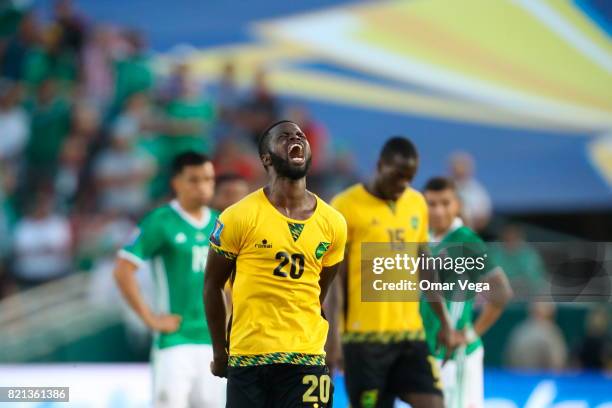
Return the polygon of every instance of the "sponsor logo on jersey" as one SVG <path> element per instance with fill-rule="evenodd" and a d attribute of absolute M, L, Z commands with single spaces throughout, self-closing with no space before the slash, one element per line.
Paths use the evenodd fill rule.
<path fill-rule="evenodd" d="M 255 244 L 255 247 L 258 248 L 272 248 L 272 244 L 267 241 L 266 239 L 261 239 L 263 240 L 259 243 Z"/>
<path fill-rule="evenodd" d="M 210 242 L 218 246 L 221 246 L 220 237 L 222 231 L 224 227 L 224 224 L 218 219 L 217 219 L 213 230 L 210 236 Z"/>
<path fill-rule="evenodd" d="M 187 237 L 184 232 L 179 232 L 175 237 L 175 242 L 179 244 L 181 243 L 185 243 L 187 241 Z"/>
<path fill-rule="evenodd" d="M 315 256 L 317 260 L 321 259 L 322 257 L 329 248 L 330 244 L 329 242 L 320 242 L 315 251 Z"/>

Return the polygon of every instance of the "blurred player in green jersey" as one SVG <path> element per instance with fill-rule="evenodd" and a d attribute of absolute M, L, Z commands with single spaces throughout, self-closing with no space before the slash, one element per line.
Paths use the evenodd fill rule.
<path fill-rule="evenodd" d="M 460 345 L 452 355 L 451 359 L 442 364 L 441 373 L 445 399 L 445 406 L 449 408 L 484 408 L 483 367 L 483 347 L 480 338 L 499 318 L 512 294 L 508 281 L 502 269 L 494 264 L 488 255 L 485 244 L 476 233 L 464 225 L 459 217 L 461 204 L 455 186 L 451 180 L 444 178 L 433 178 L 427 182 L 424 193 L 429 212 L 429 224 L 433 255 L 456 258 L 460 256 L 476 258 L 481 257 L 484 261 L 481 270 L 475 268 L 468 272 L 453 271 L 442 276 L 443 281 L 466 279 L 474 283 L 487 283 L 490 289 L 482 293 L 485 302 L 479 317 L 473 322 L 474 293 L 459 293 L 451 300 L 447 300 L 447 307 L 451 316 L 453 326 L 457 331 L 457 343 Z M 442 362 L 447 352 L 443 349 L 436 349 L 435 342 L 440 325 L 438 318 L 431 308 L 429 302 L 423 301 L 421 305 L 421 313 L 431 351 Z"/>
<path fill-rule="evenodd" d="M 207 206 L 212 198 L 214 187 L 214 170 L 211 161 L 204 155 L 191 151 L 176 156 L 172 166 L 172 185 L 177 197 L 169 203 L 154 210 L 142 219 L 133 239 L 119 252 L 115 275 L 116 281 L 125 299 L 142 320 L 155 334 L 152 356 L 154 385 L 154 406 L 174 408 L 201 407 L 219 407 L 224 404 L 225 381 L 210 374 L 209 366 L 213 356 L 210 338 L 202 301 L 204 274 L 208 250 L 208 238 L 213 229 L 218 213 Z M 152 310 L 144 301 L 137 284 L 135 273 L 143 263 L 151 261 L 156 285 L 156 311 Z"/>

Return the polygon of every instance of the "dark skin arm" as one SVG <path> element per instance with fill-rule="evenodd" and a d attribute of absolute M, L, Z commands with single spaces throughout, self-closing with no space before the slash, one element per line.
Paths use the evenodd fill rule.
<path fill-rule="evenodd" d="M 335 325 L 336 316 L 335 315 L 333 305 L 330 309 L 330 302 L 334 301 L 336 297 L 335 295 L 336 287 L 334 279 L 338 271 L 339 263 L 332 266 L 323 268 L 320 275 L 319 283 L 321 290 L 319 299 L 325 316 L 329 323 L 329 330 L 326 342 L 326 353 L 329 349 L 328 345 L 333 342 L 331 338 L 333 333 L 332 329 Z M 331 363 L 331 361 L 329 361 L 330 355 L 326 355 L 326 359 Z M 328 297 L 328 292 L 330 296 Z M 332 351 L 332 356 L 334 352 Z"/>
<path fill-rule="evenodd" d="M 319 283 L 321 290 L 319 298 L 322 306 L 335 278 L 339 267 L 340 263 L 336 264 L 328 267 L 324 267 L 321 272 L 320 275 Z"/>
<path fill-rule="evenodd" d="M 344 301 L 343 296 L 343 288 L 346 277 L 348 261 L 348 251 L 345 251 L 345 255 L 344 260 L 338 265 L 337 277 L 332 284 L 324 305 L 325 314 L 329 323 L 329 331 L 326 343 L 326 364 L 332 369 L 341 369 L 342 365 L 341 346 L 339 324 L 339 314 Z"/>
<path fill-rule="evenodd" d="M 213 361 L 211 364 L 211 371 L 215 376 L 222 377 L 226 377 L 227 373 L 228 353 L 226 347 L 226 310 L 224 290 L 225 285 L 235 267 L 235 260 L 231 260 L 211 249 L 209 249 L 204 282 L 204 289 L 203 294 L 205 311 L 212 342 L 213 352 Z"/>

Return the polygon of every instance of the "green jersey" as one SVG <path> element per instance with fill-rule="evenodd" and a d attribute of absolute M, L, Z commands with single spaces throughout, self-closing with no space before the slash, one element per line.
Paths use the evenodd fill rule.
<path fill-rule="evenodd" d="M 431 244 L 432 255 L 456 258 L 461 257 L 482 258 L 484 267 L 480 270 L 473 268 L 466 275 L 455 273 L 447 273 L 441 276 L 441 282 L 448 282 L 455 281 L 462 279 L 475 283 L 479 282 L 488 273 L 492 271 L 495 267 L 487 251 L 486 245 L 476 233 L 462 224 L 461 219 L 456 219 L 448 233 L 437 243 Z M 453 327 L 458 330 L 473 328 L 473 310 L 475 294 L 466 291 L 461 292 L 461 301 L 455 301 L 447 300 L 446 303 Z M 433 355 L 438 358 L 443 359 L 446 352 L 443 348 L 436 350 L 437 333 L 440 327 L 439 319 L 427 301 L 423 300 L 420 307 L 428 344 Z M 480 338 L 477 338 L 467 345 L 465 351 L 468 355 L 483 345 Z"/>
<path fill-rule="evenodd" d="M 177 314 L 183 318 L 177 332 L 156 334 L 155 347 L 162 348 L 183 344 L 212 344 L 205 317 L 202 298 L 204 274 L 208 250 L 208 239 L 218 215 L 216 211 L 206 208 L 204 218 L 200 221 L 196 220 L 183 210 L 177 200 L 172 202 L 153 211 L 142 220 L 133 240 L 120 251 L 119 256 L 138 264 L 150 261 L 155 280 L 156 304 L 159 313 Z"/>

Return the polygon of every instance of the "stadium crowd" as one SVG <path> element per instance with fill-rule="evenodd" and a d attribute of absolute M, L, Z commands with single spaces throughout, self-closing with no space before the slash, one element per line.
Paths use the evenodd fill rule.
<path fill-rule="evenodd" d="M 55 1 L 51 18 L 45 22 L 32 10 L 3 10 L 0 37 L 0 254 L 0 297 L 22 288 L 28 288 L 80 270 L 89 270 L 100 260 L 113 255 L 129 234 L 136 219 L 169 196 L 169 163 L 176 154 L 188 150 L 196 150 L 213 157 L 221 188 L 226 185 L 247 183 L 250 189 L 261 184 L 264 175 L 256 151 L 256 136 L 271 122 L 282 116 L 298 122 L 309 136 L 314 155 L 310 188 L 326 198 L 355 180 L 351 158 L 345 153 L 333 154 L 325 127 L 311 117 L 305 107 L 284 102 L 268 89 L 265 69 L 257 70 L 249 89 L 238 87 L 232 62 L 223 66 L 219 83 L 202 84 L 193 78 L 186 64 L 178 62 L 164 78 L 156 73 L 143 33 L 125 28 L 99 25 L 76 10 L 69 0 Z"/>
<path fill-rule="evenodd" d="M 256 138 L 269 124 L 283 117 L 297 122 L 309 138 L 314 157 L 309 177 L 309 188 L 326 200 L 358 180 L 350 151 L 339 148 L 326 129 L 305 107 L 275 95 L 267 84 L 265 66 L 257 71 L 249 87 L 239 86 L 232 61 L 219 68 L 221 80 L 204 84 L 193 78 L 187 63 L 177 62 L 166 76 L 158 75 L 143 33 L 123 27 L 100 25 L 78 11 L 69 0 L 57 0 L 50 18 L 42 20 L 33 9 L 10 8 L 0 1 L 0 299 L 11 294 L 80 271 L 110 270 L 116 253 L 129 236 L 137 219 L 170 196 L 168 165 L 179 152 L 195 150 L 212 156 L 217 176 L 217 192 L 213 206 L 222 211 L 236 197 L 261 185 L 266 178 L 257 153 Z M 474 164 L 469 156 L 461 152 L 451 158 L 450 169 L 474 228 L 482 231 L 492 217 L 491 201 L 485 189 L 473 177 Z M 560 338 L 552 348 L 545 342 L 561 336 L 549 322 L 552 311 L 534 307 L 523 331 L 539 334 L 540 348 L 558 351 L 539 367 L 561 368 L 567 364 L 566 346 Z M 608 317 L 595 310 L 589 321 L 589 336 L 574 354 L 582 361 L 589 348 L 600 347 L 602 358 L 590 363 L 590 367 L 609 365 Z M 517 229 L 508 228 L 500 237 L 511 244 L 504 268 L 511 275 L 517 259 L 539 267 L 526 268 L 539 276 L 527 277 L 532 284 L 545 274 Z M 516 343 L 507 353 L 519 355 L 533 345 L 518 342 L 523 337 L 517 330 Z"/>

